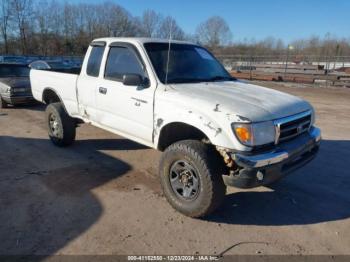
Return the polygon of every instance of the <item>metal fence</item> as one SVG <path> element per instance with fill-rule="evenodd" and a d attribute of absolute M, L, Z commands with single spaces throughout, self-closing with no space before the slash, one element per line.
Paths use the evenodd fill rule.
<path fill-rule="evenodd" d="M 39 60 L 43 60 L 47 61 L 50 60 L 52 61 L 71 62 L 81 63 L 83 58 L 84 57 L 76 56 L 47 56 L 29 55 L 25 56 L 21 55 L 0 55 L 0 63 L 23 63 L 28 64 L 34 61 Z"/>
<path fill-rule="evenodd" d="M 310 65 L 314 65 L 323 66 L 325 70 L 329 70 L 336 69 L 342 67 L 350 67 L 350 56 L 333 56 L 299 55 L 290 55 L 286 54 L 276 55 L 256 56 L 242 55 L 228 55 L 216 54 L 216 57 L 223 63 L 226 68 L 231 69 L 236 69 L 242 67 L 253 66 L 259 64 L 287 64 Z"/>

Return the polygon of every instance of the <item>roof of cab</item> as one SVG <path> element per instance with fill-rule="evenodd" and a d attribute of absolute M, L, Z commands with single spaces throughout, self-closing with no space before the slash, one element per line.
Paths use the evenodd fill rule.
<path fill-rule="evenodd" d="M 160 43 L 168 43 L 169 41 L 168 39 L 150 38 L 129 37 L 128 37 L 108 37 L 104 38 L 101 38 L 95 39 L 91 42 L 98 42 L 103 41 L 107 43 L 108 44 L 114 42 L 125 42 L 134 43 L 136 42 L 141 44 L 153 42 Z M 192 43 L 187 41 L 171 40 L 171 43 L 190 44 L 194 44 Z"/>

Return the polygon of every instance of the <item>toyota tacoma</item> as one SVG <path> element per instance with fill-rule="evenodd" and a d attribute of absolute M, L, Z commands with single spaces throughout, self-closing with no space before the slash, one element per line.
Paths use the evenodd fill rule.
<path fill-rule="evenodd" d="M 226 193 L 226 186 L 249 188 L 270 184 L 305 164 L 315 157 L 319 147 L 321 136 L 320 129 L 315 126 L 315 113 L 313 107 L 303 99 L 284 93 L 252 84 L 242 82 L 232 77 L 215 57 L 206 49 L 198 45 L 186 42 L 139 38 L 102 38 L 91 42 L 81 68 L 80 74 L 35 70 L 31 69 L 30 76 L 33 94 L 36 100 L 47 103 L 46 116 L 49 137 L 54 144 L 63 147 L 71 144 L 75 141 L 76 128 L 79 123 L 85 122 L 164 152 L 160 158 L 159 175 L 164 194 L 171 205 L 180 212 L 190 217 L 203 217 L 218 208 Z"/>

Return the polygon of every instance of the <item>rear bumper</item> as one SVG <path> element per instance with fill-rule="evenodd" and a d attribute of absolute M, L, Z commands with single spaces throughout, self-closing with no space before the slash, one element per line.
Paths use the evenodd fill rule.
<path fill-rule="evenodd" d="M 19 104 L 30 103 L 35 101 L 34 97 L 32 95 L 24 94 L 18 94 L 14 95 L 2 95 L 3 100 L 7 103 L 10 104 L 14 105 Z"/>
<path fill-rule="evenodd" d="M 269 184 L 279 179 L 297 169 L 305 165 L 315 157 L 318 151 L 321 138 L 321 132 L 319 128 L 313 127 L 310 131 L 289 142 L 283 143 L 271 152 L 255 155 L 246 155 L 238 153 L 232 153 L 231 156 L 237 165 L 241 168 L 238 173 L 224 177 L 225 182 L 227 185 L 242 188 L 250 188 Z"/>

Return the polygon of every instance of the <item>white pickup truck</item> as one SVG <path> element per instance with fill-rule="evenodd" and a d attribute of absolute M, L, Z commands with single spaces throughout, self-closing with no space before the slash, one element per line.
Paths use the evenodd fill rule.
<path fill-rule="evenodd" d="M 159 169 L 160 180 L 166 197 L 174 208 L 187 216 L 196 217 L 206 216 L 220 205 L 225 195 L 226 185 L 242 188 L 249 188 L 269 184 L 309 162 L 317 153 L 321 137 L 320 129 L 314 126 L 315 112 L 308 102 L 294 96 L 263 87 L 241 82 L 232 77 L 211 53 L 201 46 L 186 42 L 139 38 L 101 38 L 93 41 L 89 47 L 79 75 L 74 74 L 37 70 L 31 70 L 30 75 L 32 90 L 35 99 L 48 105 L 46 109 L 49 137 L 56 146 L 68 146 L 74 142 L 76 126 L 80 123 L 85 122 L 162 151 Z"/>

